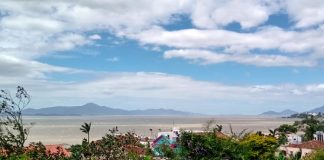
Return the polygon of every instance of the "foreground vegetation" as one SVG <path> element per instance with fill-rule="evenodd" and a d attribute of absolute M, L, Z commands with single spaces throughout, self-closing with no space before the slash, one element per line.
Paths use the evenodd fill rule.
<path fill-rule="evenodd" d="M 17 93 L 14 98 L 6 91 L 1 90 L 0 99 L 1 112 L 0 135 L 0 159 L 43 160 L 73 160 L 84 159 L 95 160 L 99 159 L 124 160 L 148 160 L 161 158 L 165 159 L 186 160 L 221 160 L 225 159 L 232 160 L 283 160 L 287 159 L 295 160 L 300 159 L 300 155 L 285 158 L 282 154 L 278 153 L 277 149 L 280 145 L 285 144 L 287 140 L 285 135 L 288 133 L 293 133 L 302 128 L 305 132 L 305 139 L 310 139 L 315 131 L 320 129 L 324 129 L 324 123 L 313 117 L 307 117 L 301 121 L 297 121 L 292 125 L 283 125 L 273 130 L 269 130 L 270 135 L 264 135 L 260 132 L 252 133 L 246 133 L 244 129 L 240 134 L 233 133 L 228 136 L 220 134 L 223 126 L 212 123 L 214 122 L 209 120 L 204 133 L 195 133 L 188 131 L 182 131 L 178 139 L 176 148 L 173 148 L 169 145 L 160 145 L 158 149 L 159 157 L 154 156 L 153 152 L 147 138 L 146 144 L 140 143 L 141 139 L 135 133 L 131 132 L 124 134 L 119 134 L 117 127 L 108 130 L 107 134 L 99 140 L 93 141 L 90 140 L 91 123 L 85 123 L 81 126 L 80 130 L 85 133 L 87 138 L 83 139 L 80 144 L 71 146 L 68 150 L 71 154 L 67 155 L 62 148 L 58 147 L 57 152 L 53 153 L 47 151 L 45 146 L 40 142 L 32 143 L 25 147 L 25 142 L 27 139 L 29 131 L 28 125 L 24 124 L 21 112 L 26 105 L 30 102 L 30 97 L 23 87 L 17 87 Z M 305 160 L 317 160 L 324 159 L 324 150 L 319 150 L 306 157 Z"/>

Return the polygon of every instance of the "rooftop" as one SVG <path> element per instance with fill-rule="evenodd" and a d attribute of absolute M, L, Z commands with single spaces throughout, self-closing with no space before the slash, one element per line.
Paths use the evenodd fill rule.
<path fill-rule="evenodd" d="M 314 149 L 323 149 L 324 147 L 324 143 L 319 141 L 313 140 L 312 141 L 308 141 L 300 144 L 290 144 L 285 147 L 299 148 Z"/>

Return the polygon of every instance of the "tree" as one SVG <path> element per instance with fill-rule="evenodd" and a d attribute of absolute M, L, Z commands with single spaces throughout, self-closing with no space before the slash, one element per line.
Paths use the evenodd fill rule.
<path fill-rule="evenodd" d="M 22 153 L 24 145 L 29 133 L 29 128 L 25 127 L 23 122 L 22 113 L 23 109 L 29 104 L 31 97 L 23 87 L 19 86 L 18 85 L 17 90 L 15 97 L 12 97 L 9 91 L 1 90 L 0 93 L 0 115 L 1 113 L 0 122 L 0 147 L 5 149 L 8 154 L 14 153 L 18 154 Z"/>
<path fill-rule="evenodd" d="M 267 136 L 256 134 L 247 134 L 240 142 L 240 143 L 244 148 L 248 150 L 249 155 L 250 156 L 245 158 L 250 159 L 273 159 L 274 155 L 275 152 L 278 146 L 277 145 L 277 140 L 276 138 L 271 136 Z"/>
<path fill-rule="evenodd" d="M 81 126 L 80 130 L 86 134 L 87 134 L 87 142 L 90 143 L 90 135 L 91 125 L 91 121 L 90 123 L 86 123 L 86 122 L 82 125 Z"/>
<path fill-rule="evenodd" d="M 277 131 L 278 131 L 282 133 L 287 133 L 285 134 L 290 133 L 296 133 L 297 132 L 297 128 L 295 126 L 287 124 L 282 124 L 284 125 L 280 125 L 277 129 Z"/>
<path fill-rule="evenodd" d="M 221 125 L 217 125 L 216 123 L 216 128 L 214 129 L 218 132 L 221 132 L 223 128 L 223 126 Z"/>
<path fill-rule="evenodd" d="M 316 125 L 320 123 L 320 121 L 316 119 L 313 115 L 309 115 L 311 116 L 308 116 L 301 121 L 302 124 L 312 125 Z"/>
<path fill-rule="evenodd" d="M 269 129 L 269 132 L 272 137 L 275 137 L 277 133 L 277 129 L 272 129 L 274 130 Z"/>
<path fill-rule="evenodd" d="M 103 137 L 97 141 L 93 141 L 89 143 L 85 140 L 80 144 L 76 145 L 72 145 L 70 150 L 72 151 L 71 159 L 97 159 L 118 160 L 122 160 L 127 159 L 138 160 L 143 159 L 146 153 L 145 146 L 141 144 L 141 140 L 136 134 L 132 132 L 128 132 L 125 134 L 116 134 L 117 127 L 113 127 L 115 128 L 109 129 L 109 133 L 108 133 Z"/>
<path fill-rule="evenodd" d="M 307 115 L 305 118 L 300 121 L 297 121 L 293 124 L 298 127 L 301 128 L 303 127 L 305 133 L 304 138 L 306 140 L 311 140 L 313 139 L 313 135 L 316 131 L 320 131 L 324 130 L 324 125 L 323 121 L 321 121 L 315 117 L 311 115 Z"/>
<path fill-rule="evenodd" d="M 204 125 L 204 130 L 207 132 L 212 132 L 210 131 L 215 132 L 221 132 L 223 128 L 223 127 L 222 125 L 218 125 L 216 122 L 216 120 L 212 119 L 207 121 L 206 122 Z"/>

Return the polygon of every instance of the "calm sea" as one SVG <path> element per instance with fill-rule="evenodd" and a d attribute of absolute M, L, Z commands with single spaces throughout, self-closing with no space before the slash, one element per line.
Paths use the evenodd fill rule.
<path fill-rule="evenodd" d="M 153 128 L 153 136 L 160 130 L 165 131 L 171 130 L 173 126 L 185 129 L 202 130 L 207 121 L 213 119 L 219 124 L 223 125 L 223 131 L 228 134 L 229 130 L 229 126 L 230 124 L 235 132 L 239 132 L 246 128 L 250 131 L 268 131 L 269 128 L 274 128 L 285 123 L 293 123 L 296 119 L 290 119 L 270 117 L 252 116 L 24 116 L 25 123 L 34 123 L 30 129 L 30 133 L 27 143 L 41 141 L 45 144 L 74 144 L 81 143 L 82 138 L 87 136 L 79 130 L 80 126 L 85 122 L 92 122 L 91 135 L 91 140 L 99 139 L 113 127 L 117 126 L 121 132 L 133 131 L 139 135 L 146 136 L 151 136 L 149 128 Z"/>

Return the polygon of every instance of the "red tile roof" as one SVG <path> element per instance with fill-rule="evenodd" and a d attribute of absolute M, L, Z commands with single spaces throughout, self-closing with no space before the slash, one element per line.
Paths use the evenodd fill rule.
<path fill-rule="evenodd" d="M 71 152 L 67 151 L 63 146 L 64 145 L 45 145 L 46 150 L 47 154 L 54 154 L 61 153 L 65 156 L 67 157 L 71 156 Z M 0 155 L 5 156 L 7 155 L 7 151 L 5 149 L 1 148 L 0 149 Z M 32 149 L 31 146 L 29 146 L 24 148 L 27 150 L 31 150 Z"/>
<path fill-rule="evenodd" d="M 299 148 L 314 149 L 323 149 L 324 147 L 324 143 L 316 140 L 311 140 L 313 141 L 309 141 L 299 144 L 290 144 L 285 147 Z"/>
<path fill-rule="evenodd" d="M 48 154 L 56 154 L 60 152 L 64 154 L 64 155 L 69 157 L 71 154 L 70 152 L 65 149 L 62 145 L 45 145 L 46 151 L 50 153 Z"/>

